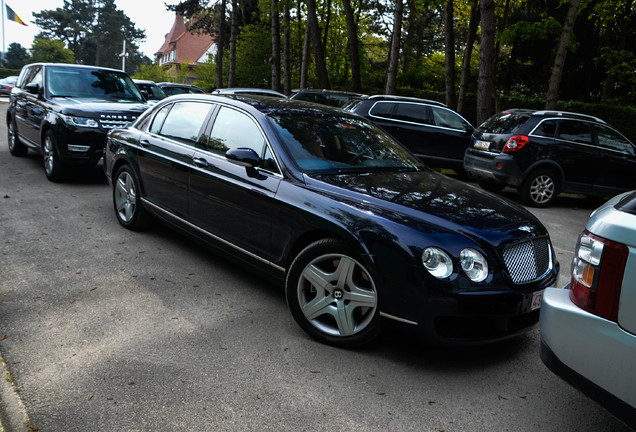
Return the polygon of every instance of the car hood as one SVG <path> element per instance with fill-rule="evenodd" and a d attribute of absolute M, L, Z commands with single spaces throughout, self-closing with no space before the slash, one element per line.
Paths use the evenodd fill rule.
<path fill-rule="evenodd" d="M 73 97 L 61 98 L 58 97 L 53 100 L 59 107 L 60 111 L 64 114 L 78 116 L 92 117 L 103 114 L 128 113 L 138 115 L 148 109 L 149 105 L 145 103 L 134 101 L 111 99 L 87 98 L 71 98 Z"/>
<path fill-rule="evenodd" d="M 334 198 L 347 204 L 408 225 L 425 232 L 439 232 L 443 231 L 462 234 L 479 243 L 486 242 L 496 247 L 534 237 L 547 235 L 547 231 L 537 218 L 521 206 L 472 186 L 435 172 L 426 171 L 395 173 L 375 173 L 336 175 L 320 175 L 308 176 L 307 185 L 326 194 L 333 194 Z"/>

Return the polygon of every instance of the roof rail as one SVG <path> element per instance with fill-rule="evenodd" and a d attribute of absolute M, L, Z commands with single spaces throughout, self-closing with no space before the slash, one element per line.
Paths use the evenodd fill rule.
<path fill-rule="evenodd" d="M 590 115 L 563 111 L 549 110 L 542 110 L 540 111 L 535 111 L 534 114 L 541 115 L 567 116 L 570 117 L 583 119 L 592 120 L 603 124 L 607 124 L 605 121 L 597 117 Z"/>
<path fill-rule="evenodd" d="M 446 107 L 448 106 L 443 103 L 438 101 L 419 98 L 403 96 L 391 95 L 373 95 L 368 97 L 368 99 L 387 100 L 407 101 L 416 102 L 421 102 L 439 106 Z"/>

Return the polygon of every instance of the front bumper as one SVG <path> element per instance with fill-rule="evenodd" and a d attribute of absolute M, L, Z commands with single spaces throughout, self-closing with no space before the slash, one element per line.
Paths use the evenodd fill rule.
<path fill-rule="evenodd" d="M 493 153 L 470 148 L 466 150 L 464 157 L 464 169 L 470 174 L 475 177 L 498 182 L 514 187 L 519 187 L 523 181 L 523 172 L 520 168 L 515 160 L 509 154 Z"/>
<path fill-rule="evenodd" d="M 615 323 L 586 312 L 572 303 L 569 296 L 569 289 L 548 288 L 545 292 L 540 320 L 541 332 L 541 359 L 553 372 L 597 402 L 632 427 L 636 427 L 636 375 L 633 370 L 636 359 L 636 336 L 624 331 Z"/>
<path fill-rule="evenodd" d="M 57 141 L 57 148 L 60 159 L 63 163 L 71 165 L 95 166 L 104 155 L 104 145 L 107 132 L 97 128 L 86 128 L 72 127 L 56 125 L 53 130 Z"/>

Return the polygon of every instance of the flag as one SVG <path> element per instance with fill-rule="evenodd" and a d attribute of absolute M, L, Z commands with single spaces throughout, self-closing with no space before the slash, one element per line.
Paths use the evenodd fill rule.
<path fill-rule="evenodd" d="M 8 20 L 14 21 L 25 26 L 28 26 L 8 5 L 5 5 Z"/>

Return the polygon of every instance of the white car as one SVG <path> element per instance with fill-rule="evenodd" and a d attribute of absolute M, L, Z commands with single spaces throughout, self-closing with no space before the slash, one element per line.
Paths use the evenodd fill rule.
<path fill-rule="evenodd" d="M 545 290 L 540 317 L 541 337 L 541 359 L 551 370 L 633 428 L 636 428 L 636 191 L 617 196 L 593 212 L 577 244 L 573 261 L 571 282 L 563 289 L 549 288 Z"/>

